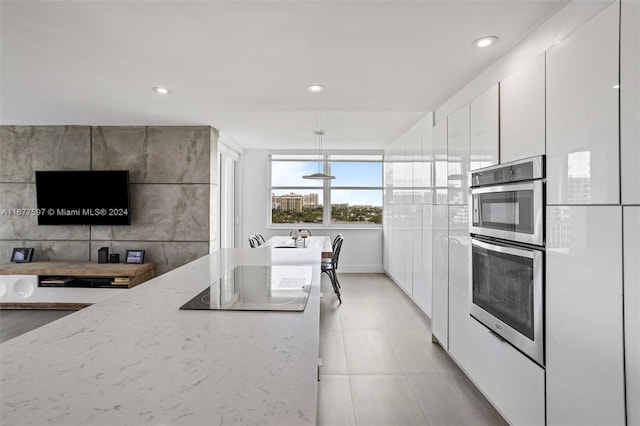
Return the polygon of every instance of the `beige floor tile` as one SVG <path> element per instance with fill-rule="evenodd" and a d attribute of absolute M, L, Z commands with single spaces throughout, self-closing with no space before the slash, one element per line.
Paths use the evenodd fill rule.
<path fill-rule="evenodd" d="M 347 368 L 344 348 L 342 330 L 321 330 L 320 335 L 320 357 L 322 360 L 322 365 L 320 370 L 321 374 L 334 375 L 343 374 L 347 375 Z"/>
<path fill-rule="evenodd" d="M 475 395 L 471 383 L 460 383 L 460 376 L 430 375 L 406 375 L 407 379 L 426 417 L 431 425 L 448 425 L 471 426 L 489 425 L 501 426 L 506 424 L 493 408 L 488 404 L 484 402 L 481 394 Z"/>
<path fill-rule="evenodd" d="M 318 418 L 317 424 L 320 426 L 356 426 L 348 375 L 321 375 L 318 387 Z"/>
<path fill-rule="evenodd" d="M 383 331 L 379 330 L 342 330 L 343 336 L 347 369 L 349 374 L 402 374 L 402 370 L 395 356 L 393 351 L 386 338 Z"/>
<path fill-rule="evenodd" d="M 415 306 L 408 306 L 403 303 L 381 303 L 371 305 L 381 328 L 386 330 L 393 329 L 402 329 L 406 330 L 413 329 L 430 329 L 431 325 L 427 316 Z"/>
<path fill-rule="evenodd" d="M 380 325 L 373 310 L 371 305 L 366 303 L 348 303 L 344 302 L 339 311 L 341 326 L 343 330 L 371 330 L 380 329 Z"/>
<path fill-rule="evenodd" d="M 398 360 L 405 374 L 438 374 L 442 375 L 459 374 L 464 374 L 438 344 L 431 341 L 431 334 L 429 330 L 425 329 L 419 330 L 385 330 L 384 333 Z"/>
<path fill-rule="evenodd" d="M 350 375 L 349 377 L 357 425 L 382 425 L 386 426 L 423 425 L 429 425 L 404 375 Z"/>

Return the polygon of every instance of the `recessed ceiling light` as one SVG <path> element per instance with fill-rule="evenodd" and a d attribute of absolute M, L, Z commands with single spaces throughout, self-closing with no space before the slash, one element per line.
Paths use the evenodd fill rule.
<path fill-rule="evenodd" d="M 493 45 L 498 41 L 498 37 L 494 36 L 488 36 L 477 39 L 471 45 L 477 48 L 485 48 Z"/>
<path fill-rule="evenodd" d="M 320 85 L 311 85 L 306 87 L 309 92 L 316 93 L 321 92 L 325 89 L 324 86 Z"/>
<path fill-rule="evenodd" d="M 161 87 L 154 87 L 153 90 L 158 93 L 161 94 L 169 94 L 169 90 L 167 88 Z"/>

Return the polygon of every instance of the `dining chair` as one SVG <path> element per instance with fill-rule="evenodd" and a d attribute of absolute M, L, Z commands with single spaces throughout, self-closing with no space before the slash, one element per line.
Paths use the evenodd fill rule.
<path fill-rule="evenodd" d="M 261 246 L 262 245 L 262 241 L 260 239 L 257 235 L 254 235 L 253 237 L 255 240 L 257 247 Z"/>
<path fill-rule="evenodd" d="M 259 245 L 257 240 L 256 237 L 252 236 L 251 236 L 248 238 L 249 242 L 251 248 L 255 248 Z"/>
<path fill-rule="evenodd" d="M 338 237 L 336 237 L 336 242 L 330 262 L 321 262 L 321 272 L 327 274 L 331 281 L 333 289 L 339 300 L 340 304 L 342 303 L 341 299 L 340 286 L 339 281 L 337 275 L 336 268 L 338 261 L 342 245 L 344 239 L 341 235 Z"/>
<path fill-rule="evenodd" d="M 261 233 L 256 233 L 255 236 L 259 243 L 265 243 L 266 241 L 264 237 Z"/>

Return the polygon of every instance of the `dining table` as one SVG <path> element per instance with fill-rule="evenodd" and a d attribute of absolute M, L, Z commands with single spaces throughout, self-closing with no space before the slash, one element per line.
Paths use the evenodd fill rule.
<path fill-rule="evenodd" d="M 333 254 L 331 237 L 327 236 L 309 236 L 305 238 L 298 237 L 297 240 L 290 236 L 273 236 L 264 242 L 260 247 L 279 248 L 287 249 L 292 248 L 300 249 L 311 248 L 316 248 L 321 250 L 322 258 L 331 258 Z"/>

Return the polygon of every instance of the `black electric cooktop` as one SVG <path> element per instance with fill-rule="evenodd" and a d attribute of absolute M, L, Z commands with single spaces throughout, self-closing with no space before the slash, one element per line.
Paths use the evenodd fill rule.
<path fill-rule="evenodd" d="M 312 270 L 310 266 L 256 266 L 238 266 L 191 299 L 179 308 L 183 310 L 214 310 L 257 311 L 304 311 L 308 299 L 311 283 Z"/>

